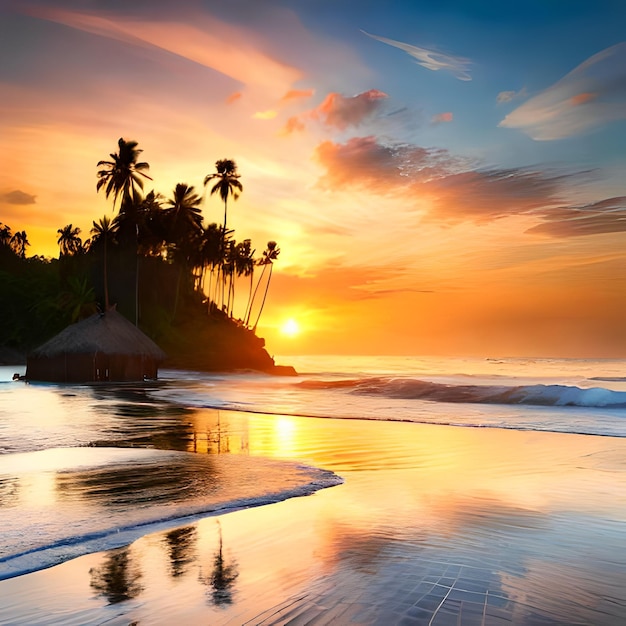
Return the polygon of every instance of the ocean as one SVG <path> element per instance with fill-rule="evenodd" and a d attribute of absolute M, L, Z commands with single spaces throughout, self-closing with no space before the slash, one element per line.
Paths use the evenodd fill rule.
<path fill-rule="evenodd" d="M 626 437 L 626 360 L 307 356 L 276 359 L 297 369 L 298 377 L 274 377 L 251 372 L 220 374 L 175 370 L 161 370 L 159 380 L 143 384 L 65 385 L 12 381 L 13 373 L 24 373 L 24 367 L 1 367 L 0 375 L 0 581 L 7 581 L 99 552 L 119 549 L 154 533 L 166 532 L 238 511 L 266 510 L 295 498 L 345 486 L 348 476 L 368 475 L 371 489 L 382 476 L 393 481 L 394 472 L 418 471 L 422 467 L 439 469 L 464 452 L 457 450 L 451 436 L 446 454 L 405 440 L 414 433 L 471 433 L 526 432 L 513 441 L 534 442 L 533 433 L 559 433 L 590 442 L 590 452 L 580 455 L 598 476 L 617 481 L 613 488 L 623 485 L 626 468 L 622 439 Z M 624 494 L 611 493 L 596 506 L 616 506 L 618 512 L 603 513 L 602 532 L 611 536 L 609 546 L 626 548 L 623 528 L 615 522 L 624 514 Z M 611 593 L 618 607 L 604 620 L 586 622 L 611 624 L 613 617 L 626 615 L 626 593 Z M 503 458 L 493 472 L 519 477 L 521 466 Z M 622 557 L 610 561 L 611 576 L 626 581 L 626 566 Z M 549 454 L 543 449 L 535 464 L 548 474 Z M 370 451 L 364 433 L 376 433 L 376 452 Z M 516 524 L 526 527 L 532 520 L 517 513 Z M 361 558 L 366 558 L 372 548 L 363 544 Z M 571 533 L 582 541 L 583 527 Z M 447 446 L 445 436 L 436 445 Z M 423 424 L 437 429 L 424 431 Z"/>

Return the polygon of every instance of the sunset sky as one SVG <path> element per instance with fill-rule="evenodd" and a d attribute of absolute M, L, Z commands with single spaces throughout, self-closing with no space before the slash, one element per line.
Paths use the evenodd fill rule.
<path fill-rule="evenodd" d="M 624 0 L 429 1 L 308 0 L 135 0 L 56 0 L 0 2 L 0 221 L 29 235 L 28 255 L 58 256 L 57 229 L 71 222 L 87 236 L 93 220 L 113 214 L 112 203 L 96 192 L 96 163 L 116 150 L 119 137 L 138 141 L 154 182 L 145 186 L 170 197 L 176 183 L 185 182 L 202 191 L 203 176 L 214 172 L 217 158 L 236 160 L 245 191 L 229 208 L 229 223 L 239 239 L 250 237 L 259 254 L 271 238 L 281 247 L 259 332 L 271 353 L 442 354 L 488 356 L 573 356 L 626 357 L 626 8 Z M 207 196 L 203 211 L 206 222 L 221 222 L 224 210 L 218 198 Z M 291 318 L 302 332 L 289 336 L 279 330 Z"/>

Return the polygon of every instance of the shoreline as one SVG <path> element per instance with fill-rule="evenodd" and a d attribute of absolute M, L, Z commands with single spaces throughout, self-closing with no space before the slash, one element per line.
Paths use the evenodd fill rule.
<path fill-rule="evenodd" d="M 544 619 L 544 623 L 578 623 L 611 624 L 626 616 L 626 588 L 618 583 L 626 579 L 626 568 L 621 549 L 625 544 L 626 440 L 614 437 L 380 421 L 325 420 L 222 410 L 235 429 L 245 427 L 250 440 L 249 454 L 298 461 L 333 471 L 346 482 L 310 496 L 207 518 L 175 530 L 147 534 L 123 549 L 84 556 L 54 567 L 0 582 L 1 593 L 12 601 L 0 610 L 0 623 L 18 623 L 30 619 L 49 624 L 79 619 L 86 624 L 113 619 L 152 624 L 176 622 L 221 624 L 232 623 L 345 623 L 353 619 L 366 624 L 423 623 L 471 623 L 472 616 L 482 614 L 485 624 L 525 623 L 520 618 Z M 136 588 L 127 575 L 125 596 L 114 598 L 94 575 L 123 562 L 126 573 L 139 572 Z M 194 422 L 201 425 L 215 413 L 208 409 L 195 412 Z M 582 606 L 578 597 L 593 598 L 596 606 Z M 221 580 L 213 570 L 221 562 Z M 611 596 L 618 604 L 604 606 Z"/>

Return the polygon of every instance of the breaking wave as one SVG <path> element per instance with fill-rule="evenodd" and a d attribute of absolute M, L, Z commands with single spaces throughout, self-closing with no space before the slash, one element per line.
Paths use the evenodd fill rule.
<path fill-rule="evenodd" d="M 600 408 L 626 409 L 626 392 L 611 390 L 602 387 L 582 388 L 577 386 L 536 384 L 519 386 L 446 384 L 415 379 L 379 377 L 336 381 L 326 381 L 312 380 L 299 383 L 300 388 L 314 390 L 343 390 L 352 394 L 385 397 L 399 399 L 411 399 L 451 403 L 488 404 Z"/>

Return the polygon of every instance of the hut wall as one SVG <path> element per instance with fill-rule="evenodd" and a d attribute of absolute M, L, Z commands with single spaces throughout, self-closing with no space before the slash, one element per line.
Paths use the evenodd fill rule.
<path fill-rule="evenodd" d="M 140 354 L 133 355 L 111 355 L 109 358 L 111 380 L 126 381 L 140 381 L 146 378 L 156 378 L 158 365 L 153 359 Z"/>
<path fill-rule="evenodd" d="M 46 381 L 51 382 L 90 382 L 94 380 L 94 359 L 93 355 L 85 354 L 63 354 L 50 357 L 29 358 L 27 362 L 26 378 L 30 380 Z"/>
<path fill-rule="evenodd" d="M 54 382 L 79 383 L 105 381 L 141 381 L 145 378 L 156 378 L 158 371 L 158 361 L 142 355 L 108 355 L 101 353 L 90 354 L 66 354 L 40 358 L 28 357 L 26 376 L 27 380 Z"/>

